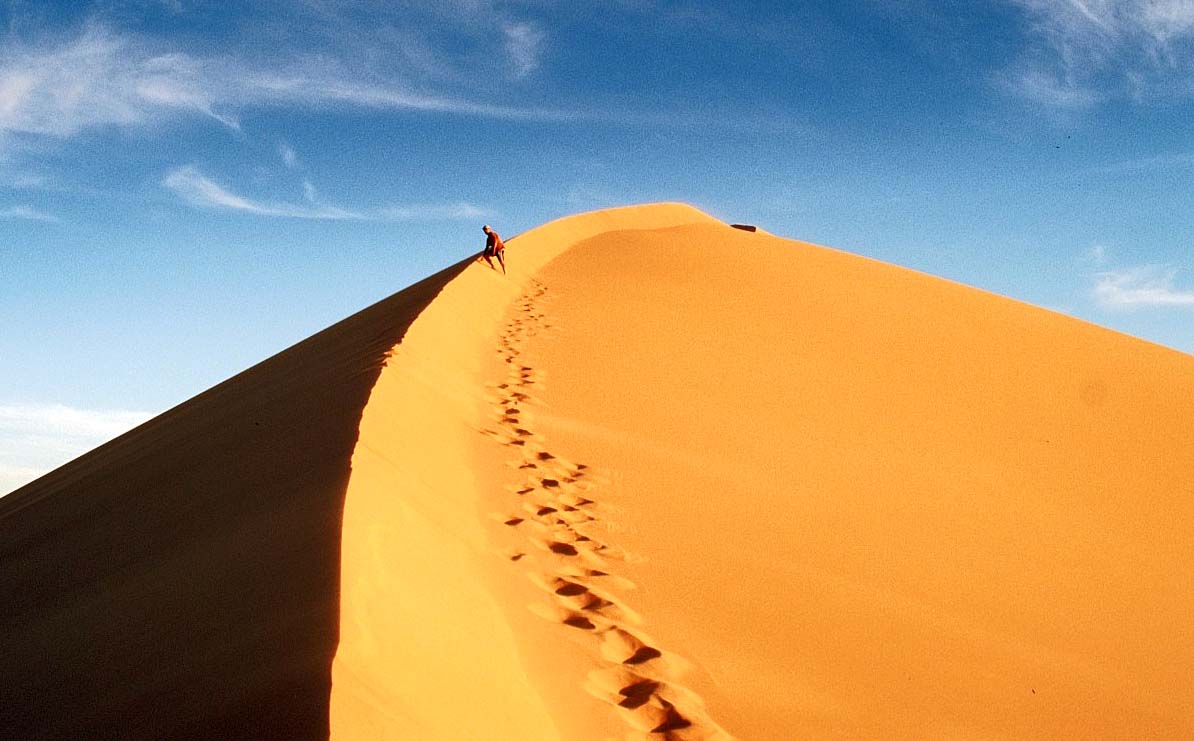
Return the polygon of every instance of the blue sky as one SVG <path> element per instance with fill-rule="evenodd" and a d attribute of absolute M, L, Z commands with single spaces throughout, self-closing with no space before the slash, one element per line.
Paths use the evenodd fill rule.
<path fill-rule="evenodd" d="M 507 237 L 563 214 L 624 203 L 682 199 L 726 220 L 756 222 L 772 232 L 865 254 L 1027 301 L 1182 350 L 1194 353 L 1194 188 L 1194 4 L 1186 0 L 1038 0 L 763 2 L 628 0 L 569 2 L 302 0 L 244 3 L 191 0 L 99 0 L 91 2 L 0 1 L 0 493 L 479 248 L 485 220 Z"/>

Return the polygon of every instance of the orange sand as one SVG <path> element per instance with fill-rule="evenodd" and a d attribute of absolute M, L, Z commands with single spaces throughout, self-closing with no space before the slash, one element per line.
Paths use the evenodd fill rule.
<path fill-rule="evenodd" d="M 1194 494 L 1194 358 L 987 293 L 821 247 L 732 229 L 684 205 L 664 204 L 572 216 L 508 240 L 509 277 L 478 263 L 412 288 L 219 387 L 0 501 L 0 593 L 20 595 L 1 609 L 0 673 L 25 679 L 0 689 L 0 727 L 75 735 L 115 729 L 176 735 L 284 731 L 294 738 L 725 738 L 1187 737 L 1194 733 L 1186 670 L 1194 659 L 1190 538 Z M 401 337 L 378 376 L 382 352 Z M 270 433 L 247 429 L 260 416 Z"/>
<path fill-rule="evenodd" d="M 554 452 L 585 461 L 613 481 L 591 496 L 609 507 L 610 539 L 638 557 L 615 570 L 640 586 L 624 595 L 658 643 L 696 666 L 675 679 L 704 698 L 713 719 L 743 738 L 1187 737 L 1194 734 L 1188 670 L 1194 657 L 1194 576 L 1190 570 L 1194 506 L 1194 359 L 1038 309 L 929 277 L 811 245 L 702 226 L 604 235 L 576 246 L 541 273 L 545 318 L 560 327 L 530 341 L 520 362 L 547 373 L 535 421 Z"/>

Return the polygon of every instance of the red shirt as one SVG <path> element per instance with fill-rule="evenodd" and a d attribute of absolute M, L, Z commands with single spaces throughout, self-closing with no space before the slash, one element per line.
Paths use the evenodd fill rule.
<path fill-rule="evenodd" d="M 504 244 L 499 236 L 495 231 L 491 229 L 487 236 L 486 249 L 491 249 L 495 252 L 504 250 Z"/>

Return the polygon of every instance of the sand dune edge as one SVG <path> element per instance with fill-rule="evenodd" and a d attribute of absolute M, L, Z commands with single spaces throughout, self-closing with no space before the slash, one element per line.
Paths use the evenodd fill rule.
<path fill-rule="evenodd" d="M 0 507 L 0 734 L 12 738 L 327 738 L 331 664 L 338 638 L 341 513 L 362 411 L 387 356 L 417 314 L 465 264 L 459 264 L 430 277 L 308 338 L 1 499 Z"/>
<path fill-rule="evenodd" d="M 471 462 L 490 410 L 484 389 L 494 381 L 484 348 L 496 346 L 502 316 L 532 283 L 534 274 L 568 247 L 604 232 L 720 222 L 683 204 L 656 204 L 568 216 L 508 240 L 509 276 L 501 276 L 480 262 L 460 274 L 414 322 L 376 384 L 362 418 L 360 440 L 354 452 L 343 524 L 341 637 L 333 667 L 331 728 L 333 737 L 372 738 L 415 733 L 425 737 L 559 738 L 558 719 L 579 714 L 547 705 L 530 680 L 509 623 L 509 608 L 494 598 L 493 545 L 478 516 L 482 501 Z M 577 704 L 593 702 L 578 690 Z"/>

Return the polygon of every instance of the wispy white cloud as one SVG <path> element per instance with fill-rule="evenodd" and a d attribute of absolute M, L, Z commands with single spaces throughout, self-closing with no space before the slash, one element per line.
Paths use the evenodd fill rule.
<path fill-rule="evenodd" d="M 1033 102 L 1058 109 L 1078 109 L 1087 108 L 1101 99 L 1101 94 L 1088 87 L 1063 70 L 1045 69 L 1034 66 L 1027 66 L 1006 72 L 1004 82 L 1013 92 Z"/>
<path fill-rule="evenodd" d="M 45 474 L 53 468 L 17 465 L 0 461 L 0 496 L 7 494 Z"/>
<path fill-rule="evenodd" d="M 54 438 L 73 448 L 74 441 L 103 440 L 114 437 L 149 419 L 152 415 L 143 411 L 82 409 L 59 404 L 0 404 L 0 433 L 10 436 L 20 434 Z"/>
<path fill-rule="evenodd" d="M 0 207 L 0 219 L 12 219 L 29 220 L 51 222 L 55 222 L 59 220 L 54 216 L 27 205 L 15 205 L 17 206 Z"/>
<path fill-rule="evenodd" d="M 246 104 L 279 104 L 317 106 L 341 103 L 368 108 L 413 110 L 512 120 L 569 121 L 594 117 L 583 112 L 546 108 L 511 106 L 417 93 L 395 87 L 365 82 L 337 76 L 335 70 L 324 70 L 313 67 L 301 73 L 280 73 L 274 72 L 248 73 L 242 80 Z"/>
<path fill-rule="evenodd" d="M 363 215 L 340 207 L 312 204 L 275 204 L 258 202 L 231 192 L 204 175 L 194 166 L 185 166 L 172 171 L 163 179 L 162 184 L 175 192 L 190 204 L 200 207 L 241 211 L 262 216 L 327 220 L 346 220 L 367 218 Z"/>
<path fill-rule="evenodd" d="M 1158 307 L 1194 307 L 1194 291 L 1175 287 L 1178 270 L 1155 265 L 1148 265 L 1124 269 L 1104 271 L 1096 274 L 1093 295 L 1103 308 L 1116 309 Z"/>
<path fill-rule="evenodd" d="M 382 57 L 401 66 L 420 80 L 467 82 L 468 78 L 483 79 L 488 83 L 500 82 L 502 77 L 521 78 L 539 69 L 548 34 L 543 25 L 528 15 L 540 3 L 511 3 L 504 0 L 438 0 L 434 3 L 411 0 L 306 0 L 293 4 L 295 28 L 313 27 L 314 35 L 333 38 L 340 47 L 350 45 L 367 56 Z"/>
<path fill-rule="evenodd" d="M 1108 261 L 1108 250 L 1103 244 L 1094 244 L 1088 249 L 1085 257 L 1090 262 L 1096 265 L 1106 265 Z"/>
<path fill-rule="evenodd" d="M 158 125 L 184 117 L 202 117 L 239 132 L 241 117 L 255 110 L 277 108 L 312 111 L 351 108 L 420 112 L 510 121 L 558 123 L 594 123 L 663 128 L 710 127 L 751 130 L 790 130 L 794 126 L 787 117 L 712 111 L 611 110 L 607 107 L 563 108 L 493 102 L 487 95 L 468 91 L 496 89 L 492 78 L 474 86 L 472 76 L 467 68 L 447 70 L 440 77 L 422 68 L 435 63 L 427 58 L 422 66 L 403 63 L 398 71 L 375 60 L 402 57 L 376 49 L 361 51 L 336 34 L 331 48 L 285 49 L 267 57 L 245 57 L 239 52 L 194 54 L 179 50 L 174 42 L 132 34 L 94 23 L 72 36 L 32 42 L 10 35 L 0 47 L 0 155 L 45 138 L 63 139 L 96 129 Z M 547 34 L 537 23 L 511 17 L 490 2 L 478 0 L 476 9 L 462 0 L 446 10 L 426 10 L 433 14 L 447 14 L 449 24 L 463 24 L 470 14 L 488 20 L 469 24 L 492 29 L 475 43 L 486 50 L 484 63 L 517 77 L 530 75 L 542 65 Z M 287 142 L 274 143 L 285 165 L 299 170 L 302 160 Z M 311 7 L 327 7 L 329 27 L 342 22 L 338 4 L 310 2 Z M 491 31 L 497 28 L 499 49 L 494 55 Z M 452 95 L 434 92 L 440 86 L 449 86 Z"/>
<path fill-rule="evenodd" d="M 490 211 L 465 202 L 442 204 L 419 204 L 396 206 L 367 210 L 355 210 L 318 203 L 316 187 L 308 180 L 303 181 L 306 204 L 262 202 L 234 193 L 205 175 L 194 166 L 184 166 L 167 173 L 161 184 L 175 192 L 187 202 L 196 207 L 238 211 L 259 216 L 322 220 L 401 221 L 430 221 L 484 218 L 494 214 Z"/>
<path fill-rule="evenodd" d="M 520 78 L 525 77 L 537 69 L 539 65 L 545 39 L 545 33 L 534 24 L 528 22 L 506 23 L 502 28 L 505 36 L 505 49 L 512 63 L 515 76 Z"/>
<path fill-rule="evenodd" d="M 1194 91 L 1190 78 L 1194 70 L 1194 3 L 1189 0 L 1008 0 L 1026 13 L 1031 25 L 1033 43 L 1006 79 L 1017 91 L 1035 101 L 1061 107 L 1085 106 L 1110 97 L 1142 98 L 1155 95 L 1188 94 Z"/>
<path fill-rule="evenodd" d="M 152 414 L 138 411 L 81 409 L 57 404 L 0 404 L 0 494 L 6 493 L 63 464 L 98 445 L 123 433 L 149 419 Z"/>
<path fill-rule="evenodd" d="M 79 37 L 54 46 L 28 48 L 9 42 L 0 54 L 0 131 L 67 137 L 89 127 L 138 125 L 170 112 L 190 111 L 203 114 L 234 128 L 238 125 L 232 116 L 217 112 L 220 82 L 209 75 L 211 65 L 183 54 L 156 54 L 142 44 L 97 26 L 86 29 Z"/>
<path fill-rule="evenodd" d="M 351 71 L 331 58 L 313 56 L 270 68 L 228 55 L 208 58 L 157 48 L 152 41 L 93 25 L 76 37 L 47 45 L 23 46 L 14 41 L 0 48 L 0 136 L 13 133 L 66 137 L 97 127 L 142 125 L 186 113 L 204 115 L 232 129 L 239 129 L 238 110 L 267 106 L 313 107 L 345 105 L 373 108 L 413 110 L 515 120 L 571 120 L 578 114 L 568 111 L 492 104 L 475 100 L 415 92 L 392 79 Z M 528 24 L 512 24 L 506 38 L 519 69 L 525 74 L 537 66 L 542 35 Z M 279 152 L 288 165 L 293 151 L 283 144 Z"/>
<path fill-rule="evenodd" d="M 279 155 L 287 167 L 291 169 L 296 169 L 299 165 L 298 155 L 292 147 L 284 141 L 280 141 L 277 146 Z"/>
<path fill-rule="evenodd" d="M 1140 25 L 1155 41 L 1163 51 L 1171 51 L 1171 45 L 1176 42 L 1187 39 L 1194 34 L 1194 4 L 1187 0 L 1147 0 L 1139 4 Z"/>
<path fill-rule="evenodd" d="M 496 215 L 493 211 L 465 202 L 447 204 L 428 204 L 390 207 L 379 209 L 376 213 L 377 218 L 384 220 L 403 221 L 438 221 L 480 219 L 488 218 Z"/>

